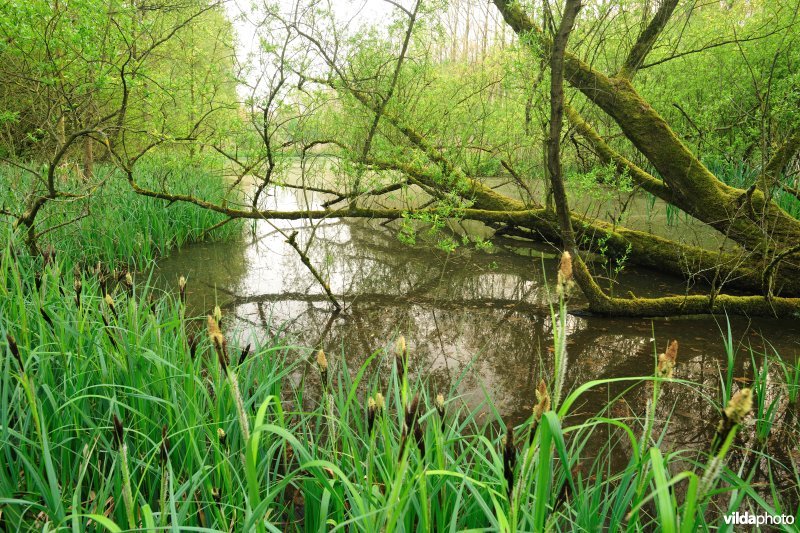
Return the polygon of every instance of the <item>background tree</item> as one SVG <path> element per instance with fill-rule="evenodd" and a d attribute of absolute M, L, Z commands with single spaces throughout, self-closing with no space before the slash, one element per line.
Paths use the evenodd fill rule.
<path fill-rule="evenodd" d="M 209 118 L 221 109 L 231 109 L 229 103 L 235 91 L 232 74 L 232 31 L 218 4 L 191 0 L 180 3 L 135 3 L 86 0 L 81 2 L 5 2 L 0 9 L 0 124 L 4 134 L 0 154 L 5 162 L 22 171 L 15 188 L 17 198 L 13 205 L 4 206 L 3 213 L 27 233 L 26 243 L 35 251 L 40 236 L 75 220 L 60 220 L 56 213 L 43 224 L 38 223 L 40 213 L 51 201 L 84 202 L 112 176 L 108 169 L 98 173 L 94 165 L 96 157 L 104 161 L 119 157 L 131 161 L 164 142 L 184 139 L 196 140 L 215 131 Z"/>
<path fill-rule="evenodd" d="M 414 243 L 422 227 L 446 250 L 458 243 L 440 230 L 456 219 L 478 220 L 506 233 L 559 242 L 564 237 L 549 201 L 540 157 L 545 128 L 530 128 L 535 113 L 544 126 L 551 99 L 546 93 L 552 38 L 563 11 L 557 4 L 535 4 L 526 11 L 517 4 L 495 1 L 504 20 L 520 37 L 517 47 L 499 47 L 475 57 L 465 54 L 463 64 L 442 63 L 429 41 L 437 38 L 441 13 L 436 5 L 391 3 L 392 23 L 382 27 L 352 25 L 319 2 L 299 2 L 290 9 L 273 6 L 262 8 L 262 63 L 255 69 L 262 74 L 245 103 L 258 140 L 245 158 L 232 157 L 240 176 L 259 175 L 257 190 L 246 206 L 217 205 L 196 197 L 145 186 L 129 171 L 129 180 L 137 192 L 171 201 L 188 201 L 237 218 L 314 220 L 342 216 L 397 219 L 402 240 Z M 795 314 L 800 290 L 796 245 L 800 224 L 792 213 L 791 178 L 785 171 L 798 151 L 798 131 L 792 126 L 776 137 L 773 126 L 758 129 L 768 138 L 747 153 L 758 153 L 763 165 L 749 158 L 752 177 L 742 183 L 729 183 L 714 174 L 703 152 L 730 132 L 706 131 L 681 102 L 647 103 L 637 87 L 653 87 L 658 71 L 727 46 L 741 51 L 749 43 L 771 42 L 771 64 L 790 64 L 796 10 L 774 9 L 756 3 L 745 9 L 702 8 L 669 0 L 656 5 L 588 3 L 578 19 L 573 44 L 565 53 L 565 79 L 577 91 L 566 93 L 565 113 L 573 127 L 560 140 L 569 142 L 561 157 L 567 176 L 576 175 L 602 189 L 619 191 L 620 204 L 607 214 L 571 211 L 577 246 L 610 260 L 654 267 L 687 278 L 687 296 L 651 301 L 635 299 L 591 304 L 596 312 L 624 314 L 676 314 L 714 311 L 722 305 L 731 313 Z M 704 224 L 720 245 L 715 249 L 622 225 L 629 202 L 644 193 Z M 265 208 L 259 199 L 274 184 L 332 194 L 326 205 L 287 210 Z M 316 182 L 305 172 L 300 184 L 292 177 L 291 159 L 325 145 L 330 150 Z M 706 15 L 712 10 L 721 34 L 699 43 Z M 698 281 L 708 284 L 709 294 L 700 298 L 688 297 L 688 289 Z M 685 138 L 666 121 L 664 109 L 676 116 Z M 750 297 L 719 296 L 733 287 L 751 293 Z M 783 89 L 790 98 L 793 81 L 787 67 Z M 494 178 L 507 175 L 508 185 L 497 185 Z"/>

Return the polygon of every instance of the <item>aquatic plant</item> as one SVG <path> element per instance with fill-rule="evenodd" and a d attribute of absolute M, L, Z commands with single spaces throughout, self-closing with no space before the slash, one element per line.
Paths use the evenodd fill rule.
<path fill-rule="evenodd" d="M 46 267 L 22 253 L 12 257 L 7 248 L 0 258 L 0 448 L 0 515 L 4 529 L 85 529 L 90 522 L 98 529 L 177 527 L 245 531 L 345 529 L 368 531 L 491 529 L 500 531 L 563 530 L 702 530 L 717 527 L 723 514 L 743 510 L 773 514 L 792 513 L 798 502 L 798 474 L 779 450 L 797 444 L 796 426 L 775 412 L 766 442 L 753 437 L 761 413 L 757 396 L 750 411 L 743 387 L 733 391 L 725 402 L 712 385 L 687 382 L 673 364 L 671 342 L 650 375 L 597 379 L 564 391 L 556 404 L 543 380 L 531 391 L 529 419 L 504 422 L 487 394 L 481 405 L 465 405 L 456 379 L 450 389 L 434 393 L 430 382 L 414 374 L 408 352 L 388 341 L 357 368 L 348 368 L 347 358 L 327 356 L 327 401 L 321 402 L 313 381 L 301 380 L 317 353 L 277 338 L 254 343 L 251 356 L 235 367 L 225 355 L 241 349 L 233 332 L 223 332 L 215 318 L 183 316 L 179 292 L 150 299 L 151 287 L 137 278 L 133 294 L 111 282 L 101 291 L 99 273 L 83 272 L 81 306 L 68 289 L 75 281 L 57 260 Z M 673 450 L 664 437 L 676 423 L 659 393 L 650 412 L 613 415 L 629 394 L 651 395 L 650 383 L 688 390 L 718 417 L 706 424 L 707 446 Z M 795 363 L 767 354 L 781 410 L 795 392 Z M 620 386 L 626 389 L 588 412 L 584 401 L 588 391 Z M 104 324 L 105 294 L 111 294 L 119 316 L 111 327 Z M 657 434 L 645 440 L 639 430 L 649 423 Z M 759 369 L 749 390 L 758 391 L 764 374 Z M 710 445 L 722 420 L 721 446 Z M 210 340 L 195 341 L 202 323 Z M 41 288 L 35 291 L 38 268 Z M 776 480 L 772 490 L 764 480 Z"/>
<path fill-rule="evenodd" d="M 43 208 L 41 219 L 48 226 L 40 228 L 43 241 L 40 248 L 57 250 L 59 259 L 69 267 L 73 264 L 89 265 L 101 261 L 106 264 L 126 266 L 138 270 L 149 266 L 156 258 L 166 256 L 174 249 L 193 242 L 230 239 L 239 236 L 242 230 L 242 222 L 231 222 L 211 232 L 205 231 L 226 220 L 224 216 L 189 204 L 175 204 L 166 209 L 163 201 L 142 196 L 132 191 L 118 170 L 98 164 L 97 173 L 107 175 L 102 186 L 89 196 L 80 195 L 71 202 L 57 202 Z M 227 192 L 222 176 L 202 167 L 198 167 L 178 160 L 169 164 L 169 181 L 177 188 L 185 188 L 215 201 L 221 201 Z M 32 176 L 10 165 L 0 165 L 0 205 L 24 205 L 23 193 L 31 189 Z M 164 178 L 166 164 L 159 159 L 140 160 L 142 179 L 148 183 L 160 183 Z"/>

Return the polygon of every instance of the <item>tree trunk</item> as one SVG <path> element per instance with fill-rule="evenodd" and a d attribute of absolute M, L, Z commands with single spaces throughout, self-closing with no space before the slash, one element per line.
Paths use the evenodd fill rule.
<path fill-rule="evenodd" d="M 564 52 L 580 6 L 580 0 L 567 0 L 559 27 L 551 48 L 550 129 L 548 139 L 547 161 L 562 241 L 573 257 L 573 268 L 575 279 L 589 302 L 589 309 L 593 312 L 618 316 L 662 316 L 713 313 L 722 310 L 731 314 L 757 315 L 794 316 L 800 311 L 800 298 L 784 298 L 776 299 L 758 296 L 741 297 L 717 294 L 713 291 L 708 295 L 621 299 L 607 296 L 595 281 L 581 257 L 576 242 L 569 205 L 563 182 L 560 155 L 560 141 L 563 118 L 563 100 Z"/>
<path fill-rule="evenodd" d="M 665 187 L 671 194 L 666 200 L 696 218 L 712 226 L 747 249 L 767 256 L 772 252 L 800 242 L 800 222 L 790 216 L 757 189 L 744 190 L 731 187 L 718 180 L 680 140 L 656 110 L 640 97 L 627 77 L 609 77 L 597 71 L 568 51 L 564 59 L 565 79 L 615 120 L 625 135 L 656 169 L 663 178 Z M 515 4 L 507 0 L 494 0 L 509 25 L 518 33 L 532 32 L 540 37 L 546 54 L 553 47 L 549 39 Z"/>
<path fill-rule="evenodd" d="M 727 287 L 736 288 L 759 293 L 765 291 L 762 275 L 767 263 L 758 261 L 751 252 L 734 253 L 709 251 L 660 238 L 643 232 L 612 226 L 602 222 L 573 215 L 573 225 L 578 233 L 578 242 L 582 248 L 589 248 L 600 239 L 607 241 L 609 253 L 618 258 L 628 255 L 630 264 L 647 266 L 688 279 L 699 279 L 718 286 L 718 280 L 725 280 Z M 520 202 L 497 192 L 478 181 L 470 178 L 433 148 L 422 135 L 391 113 L 383 114 L 387 122 L 404 135 L 409 142 L 427 156 L 440 169 L 431 169 L 396 161 L 368 161 L 378 168 L 399 170 L 411 178 L 412 182 L 436 191 L 442 187 L 455 187 L 462 196 L 472 200 L 476 209 L 497 212 L 511 212 L 504 223 L 531 230 L 531 238 L 542 237 L 554 240 L 561 240 L 557 224 L 544 210 L 525 211 L 525 206 Z M 775 287 L 787 295 L 800 295 L 800 270 L 784 262 L 775 278 Z M 618 158 L 617 163 L 629 165 L 632 177 L 642 183 L 645 189 L 663 198 L 671 198 L 671 189 L 628 161 Z M 351 93 L 368 108 L 375 110 L 375 104 L 359 92 L 351 89 Z M 568 115 L 571 108 L 566 107 Z M 442 177 L 447 178 L 443 184 Z"/>
<path fill-rule="evenodd" d="M 93 144 L 93 140 L 90 135 L 86 135 L 83 140 L 83 176 L 85 180 L 91 180 L 94 176 L 94 165 Z"/>

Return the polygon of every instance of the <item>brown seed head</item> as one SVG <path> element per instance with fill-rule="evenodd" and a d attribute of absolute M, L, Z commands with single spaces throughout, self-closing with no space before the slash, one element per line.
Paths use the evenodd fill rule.
<path fill-rule="evenodd" d="M 165 424 L 162 428 L 162 433 L 161 452 L 160 457 L 162 465 L 166 465 L 168 460 L 169 456 L 170 445 L 167 432 L 167 427 Z"/>
<path fill-rule="evenodd" d="M 375 400 L 370 396 L 367 403 L 367 411 L 368 431 L 371 435 L 374 424 L 374 422 L 377 412 L 377 408 Z"/>
<path fill-rule="evenodd" d="M 375 394 L 375 403 L 377 410 L 381 411 L 384 409 L 385 405 L 385 400 L 383 395 L 379 392 Z"/>
<path fill-rule="evenodd" d="M 401 335 L 397 340 L 395 344 L 395 358 L 398 375 L 402 377 L 405 373 L 407 364 L 407 357 L 408 355 L 406 342 L 405 337 Z"/>
<path fill-rule="evenodd" d="M 674 364 L 677 360 L 678 346 L 678 340 L 672 340 L 669 345 L 665 354 Z"/>
<path fill-rule="evenodd" d="M 405 418 L 405 426 L 408 430 L 413 428 L 419 414 L 420 407 L 419 396 L 415 394 L 408 406 L 406 407 Z"/>
<path fill-rule="evenodd" d="M 573 270 L 572 259 L 571 255 L 568 251 L 564 251 L 562 254 L 559 266 L 559 273 L 564 282 L 572 280 L 573 274 Z"/>
<path fill-rule="evenodd" d="M 405 358 L 407 355 L 407 347 L 405 338 L 401 334 L 396 341 L 395 346 L 395 354 L 397 357 L 401 357 Z"/>
<path fill-rule="evenodd" d="M 190 352 L 190 356 L 193 361 L 195 359 L 198 342 L 196 336 L 191 333 L 188 336 L 188 343 Z"/>
<path fill-rule="evenodd" d="M 676 364 L 678 348 L 678 340 L 672 340 L 669 345 L 665 353 L 659 355 L 657 371 L 659 376 L 668 378 L 672 378 L 674 368 Z"/>
<path fill-rule="evenodd" d="M 564 251 L 561 258 L 557 279 L 556 291 L 559 297 L 568 297 L 574 285 L 572 257 L 568 251 Z"/>
<path fill-rule="evenodd" d="M 16 359 L 21 371 L 21 372 L 25 373 L 25 369 L 23 361 L 17 344 L 14 337 L 10 334 L 6 334 L 6 338 L 9 346 L 9 349 L 12 355 Z"/>
<path fill-rule="evenodd" d="M 80 279 L 76 277 L 75 281 L 74 282 L 74 288 L 76 295 L 76 306 L 79 307 L 81 306 L 82 283 Z"/>
<path fill-rule="evenodd" d="M 542 378 L 535 392 L 537 400 L 537 404 L 534 406 L 533 411 L 534 418 L 536 422 L 540 421 L 543 414 L 551 409 L 551 400 L 547 391 L 546 384 Z"/>
<path fill-rule="evenodd" d="M 249 343 L 240 351 L 239 366 L 240 366 L 244 363 L 247 357 L 250 353 L 251 343 Z"/>
<path fill-rule="evenodd" d="M 507 426 L 506 433 L 502 439 L 504 451 L 509 452 L 507 451 L 514 450 L 514 432 L 513 427 L 509 424 Z"/>
<path fill-rule="evenodd" d="M 224 337 L 219 327 L 218 322 L 213 316 L 209 315 L 207 317 L 207 324 L 209 337 L 212 343 L 215 347 L 220 346 L 225 342 Z"/>
<path fill-rule="evenodd" d="M 124 433 L 124 427 L 122 422 L 115 413 L 112 420 L 113 422 L 114 435 L 114 439 L 119 449 L 121 449 L 123 445 Z"/>
<path fill-rule="evenodd" d="M 750 412 L 753 404 L 752 391 L 750 388 L 743 388 L 735 393 L 728 403 L 724 411 L 726 417 L 735 424 L 741 424 Z"/>
<path fill-rule="evenodd" d="M 445 399 L 443 395 L 444 394 L 438 393 L 435 400 L 437 410 L 440 412 L 440 413 L 444 411 L 445 405 Z"/>
<path fill-rule="evenodd" d="M 326 372 L 328 368 L 328 362 L 326 357 L 324 351 L 320 349 L 317 353 L 316 358 L 317 363 L 319 368 L 321 372 Z"/>
<path fill-rule="evenodd" d="M 425 445 L 424 436 L 424 432 L 419 422 L 417 422 L 414 427 L 414 434 L 417 445 L 420 452 L 420 456 L 424 458 L 426 449 Z"/>
<path fill-rule="evenodd" d="M 504 476 L 506 480 L 508 496 L 510 496 L 513 490 L 514 478 L 514 472 L 516 464 L 516 449 L 514 443 L 514 434 L 513 427 L 509 424 L 504 438 L 503 455 Z"/>
<path fill-rule="evenodd" d="M 223 372 L 227 372 L 228 363 L 226 351 L 226 341 L 219 327 L 218 322 L 213 316 L 209 315 L 207 318 L 208 330 L 209 337 L 213 345 L 218 356 L 218 359 Z"/>

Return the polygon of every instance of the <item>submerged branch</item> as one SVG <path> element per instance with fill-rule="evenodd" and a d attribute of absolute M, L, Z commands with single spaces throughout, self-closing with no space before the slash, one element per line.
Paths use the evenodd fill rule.
<path fill-rule="evenodd" d="M 293 231 L 285 241 L 299 254 L 302 263 L 303 263 L 323 289 L 328 299 L 335 308 L 337 312 L 341 310 L 341 306 L 335 296 L 332 292 L 329 284 L 312 264 L 307 254 L 301 249 L 296 240 L 297 235 L 297 231 Z"/>

